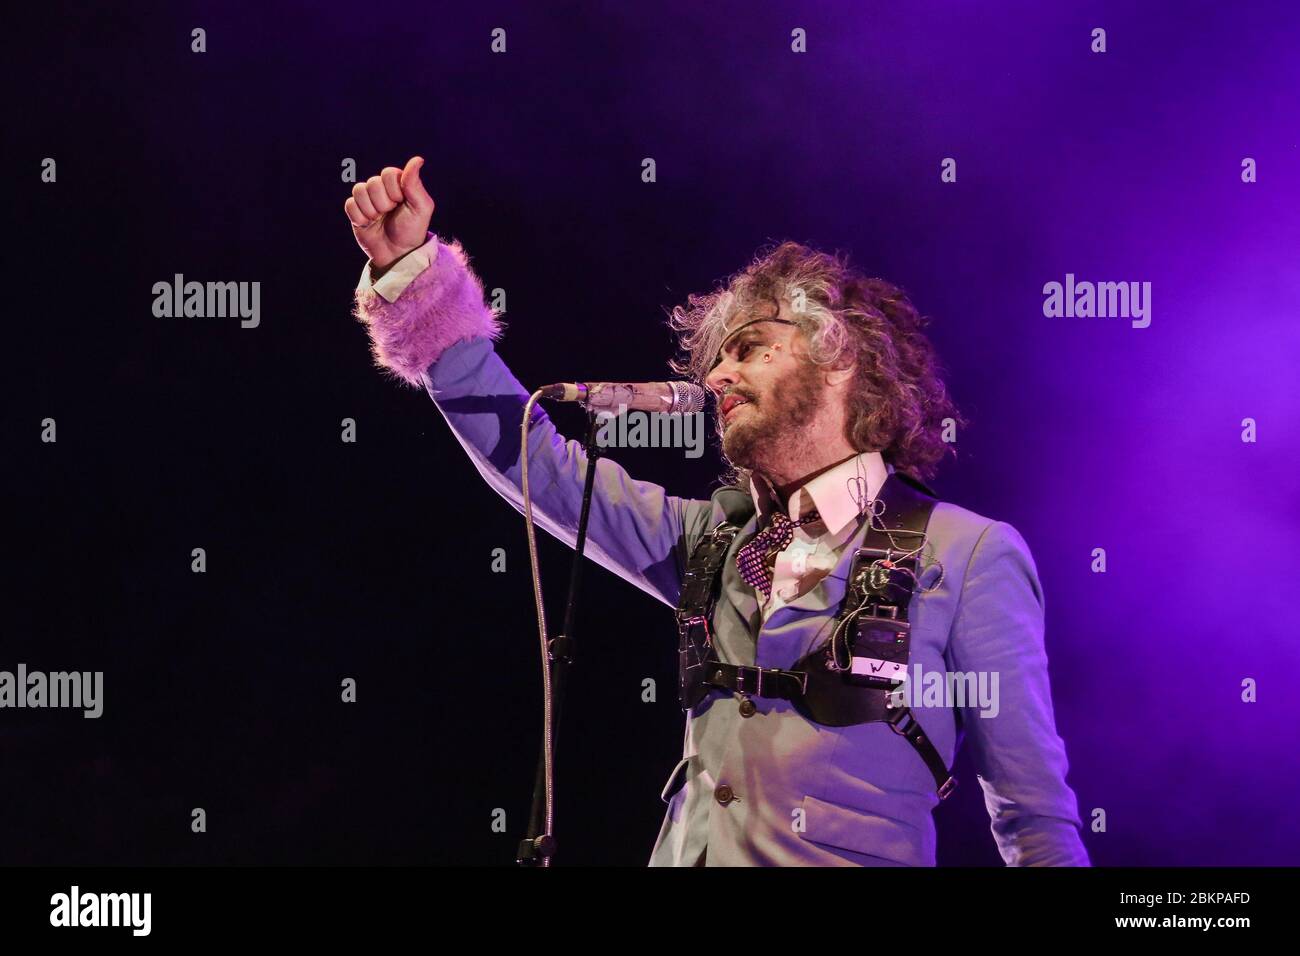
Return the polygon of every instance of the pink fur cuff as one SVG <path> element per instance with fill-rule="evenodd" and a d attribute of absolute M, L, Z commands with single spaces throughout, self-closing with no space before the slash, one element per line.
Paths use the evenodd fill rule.
<path fill-rule="evenodd" d="M 432 261 L 428 264 L 391 303 L 364 279 L 355 292 L 354 316 L 367 327 L 374 363 L 392 377 L 415 387 L 422 387 L 424 372 L 449 347 L 460 340 L 483 336 L 497 341 L 504 332 L 504 323 L 485 306 L 482 284 L 469 266 L 468 257 L 458 242 L 443 243 L 431 233 L 428 242 L 411 256 L 424 256 Z"/>

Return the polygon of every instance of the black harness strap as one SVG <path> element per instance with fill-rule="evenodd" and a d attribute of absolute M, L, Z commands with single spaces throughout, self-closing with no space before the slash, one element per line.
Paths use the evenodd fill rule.
<path fill-rule="evenodd" d="M 886 481 L 876 499 L 877 514 L 851 564 L 846 594 L 831 638 L 788 670 L 722 663 L 713 658 L 711 624 L 725 559 L 739 528 L 725 520 L 699 542 L 688 563 L 677 611 L 679 631 L 679 701 L 684 711 L 693 708 L 715 687 L 751 696 L 788 699 L 802 715 L 825 726 L 845 726 L 878 721 L 886 723 L 914 747 L 934 776 L 941 800 L 957 785 L 939 753 L 895 691 L 906 679 L 910 648 L 910 624 L 906 617 L 920 563 L 912 552 L 920 549 L 936 499 L 922 485 L 896 471 Z"/>
<path fill-rule="evenodd" d="M 706 679 L 705 669 L 712 661 L 712 640 L 711 625 L 723 568 L 732 542 L 741 528 L 724 520 L 710 533 L 701 539 L 688 562 L 678 603 L 677 618 L 679 633 L 679 702 L 683 710 L 690 710 L 706 696 L 710 689 Z"/>

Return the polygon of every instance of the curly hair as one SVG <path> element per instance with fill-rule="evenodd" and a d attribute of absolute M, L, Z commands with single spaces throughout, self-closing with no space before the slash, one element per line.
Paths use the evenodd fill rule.
<path fill-rule="evenodd" d="M 791 241 L 760 250 L 752 262 L 707 295 L 690 295 L 686 304 L 671 309 L 668 325 L 677 335 L 680 355 L 669 363 L 672 370 L 702 384 L 711 369 L 728 323 L 736 315 L 787 303 L 808 344 L 809 359 L 820 366 L 857 368 L 849 391 L 846 441 L 858 451 L 881 451 L 883 459 L 898 470 L 928 481 L 943 458 L 956 450 L 940 433 L 949 420 L 958 427 L 966 424 L 947 393 L 937 355 L 924 330 L 927 323 L 900 288 L 880 278 L 869 278 L 850 266 L 846 254 L 830 255 Z M 747 485 L 748 473 L 729 463 L 728 483 Z"/>

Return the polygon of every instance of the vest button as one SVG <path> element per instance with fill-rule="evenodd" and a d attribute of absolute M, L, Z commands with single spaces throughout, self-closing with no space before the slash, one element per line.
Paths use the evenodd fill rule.
<path fill-rule="evenodd" d="M 753 701 L 748 698 L 744 698 L 739 705 L 739 711 L 742 717 L 747 718 L 751 717 L 756 713 L 757 709 Z"/>
<path fill-rule="evenodd" d="M 715 791 L 715 798 L 720 805 L 725 806 L 734 800 L 735 796 L 732 788 L 728 785 L 721 785 Z"/>

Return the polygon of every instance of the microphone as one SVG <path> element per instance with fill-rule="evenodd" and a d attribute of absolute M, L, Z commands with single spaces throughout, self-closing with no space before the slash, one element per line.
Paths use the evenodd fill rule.
<path fill-rule="evenodd" d="M 682 413 L 690 414 L 702 411 L 706 400 L 706 389 L 692 383 L 674 381 L 650 383 L 560 383 L 544 386 L 541 398 L 559 401 L 576 402 L 593 411 L 618 413 L 623 409 L 671 414 Z"/>

